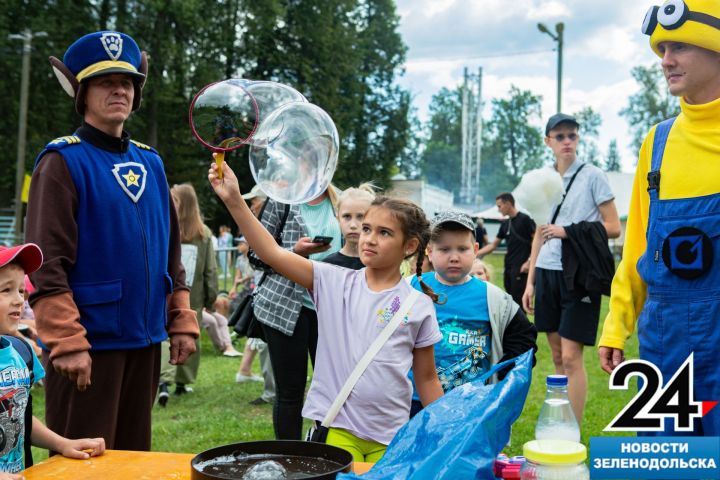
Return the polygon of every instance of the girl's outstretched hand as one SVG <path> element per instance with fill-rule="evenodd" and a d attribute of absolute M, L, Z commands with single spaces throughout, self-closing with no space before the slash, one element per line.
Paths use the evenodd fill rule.
<path fill-rule="evenodd" d="M 242 201 L 242 199 L 237 178 L 230 166 L 224 161 L 222 168 L 223 178 L 220 178 L 217 165 L 214 161 L 210 166 L 208 173 L 208 179 L 213 189 L 218 196 L 227 206 Z"/>

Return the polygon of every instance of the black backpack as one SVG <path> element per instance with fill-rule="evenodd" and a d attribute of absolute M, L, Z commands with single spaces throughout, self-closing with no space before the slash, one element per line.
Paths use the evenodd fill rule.
<path fill-rule="evenodd" d="M 31 445 L 32 423 L 32 396 L 31 389 L 34 382 L 34 356 L 30 345 L 25 341 L 18 337 L 7 335 L 2 335 L 20 355 L 27 367 L 30 375 L 30 388 L 28 398 L 28 402 L 25 410 L 24 421 L 24 448 L 25 468 L 30 468 L 33 464 Z"/>

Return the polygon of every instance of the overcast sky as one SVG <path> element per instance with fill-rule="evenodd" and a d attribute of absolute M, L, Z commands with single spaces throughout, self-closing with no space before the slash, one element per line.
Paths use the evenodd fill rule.
<path fill-rule="evenodd" d="M 543 96 L 543 119 L 555 112 L 557 53 L 553 50 L 556 44 L 549 36 L 538 31 L 537 22 L 544 22 L 553 32 L 556 22 L 565 22 L 565 40 L 563 68 L 563 111 L 573 113 L 589 105 L 602 116 L 599 144 L 603 156 L 611 139 L 617 139 L 624 171 L 633 171 L 636 153 L 628 146 L 631 140 L 628 123 L 617 113 L 627 105 L 628 96 L 638 89 L 630 74 L 631 67 L 638 65 L 647 65 L 660 60 L 650 50 L 647 36 L 639 32 L 645 13 L 651 5 L 659 5 L 663 1 L 559 0 L 397 0 L 401 34 L 408 47 L 406 71 L 399 83 L 409 89 L 415 97 L 414 103 L 422 120 L 427 120 L 427 108 L 432 96 L 443 87 L 453 88 L 462 83 L 463 68 L 467 66 L 474 73 L 481 65 L 483 69 L 483 96 L 486 103 L 484 119 L 490 116 L 489 99 L 506 96 L 511 84 Z M 529 51 L 538 52 L 528 55 L 503 55 Z"/>

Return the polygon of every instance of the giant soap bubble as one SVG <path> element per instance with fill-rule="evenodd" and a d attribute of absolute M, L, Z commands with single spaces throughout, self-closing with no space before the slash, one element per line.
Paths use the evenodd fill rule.
<path fill-rule="evenodd" d="M 306 102 L 305 96 L 290 87 L 276 82 L 239 79 L 232 79 L 210 84 L 200 90 L 193 100 L 190 111 L 190 124 L 193 132 L 204 145 L 214 151 L 230 151 L 252 142 L 252 137 L 262 120 L 276 109 L 287 103 L 294 102 Z"/>
<path fill-rule="evenodd" d="M 334 124 L 328 114 L 314 104 L 299 102 L 293 102 L 276 109 L 260 124 L 250 148 L 250 165 L 253 176 L 260 187 L 268 196 L 283 203 L 304 203 L 317 197 L 325 191 L 331 182 L 338 161 L 339 143 L 338 134 Z"/>
<path fill-rule="evenodd" d="M 259 108 L 257 102 L 243 86 L 226 81 L 211 84 L 203 88 L 194 98 L 190 110 L 190 125 L 193 132 L 201 143 L 212 150 L 218 152 L 224 152 L 233 150 L 247 143 L 257 128 L 257 119 L 259 115 Z"/>
<path fill-rule="evenodd" d="M 221 168 L 225 153 L 249 144 L 250 169 L 256 182 L 271 198 L 284 203 L 304 203 L 320 195 L 329 185 L 337 164 L 339 145 L 338 133 L 332 120 L 321 108 L 307 102 L 304 96 L 292 88 L 276 82 L 241 79 L 232 79 L 207 85 L 195 96 L 190 108 L 190 123 L 193 133 L 203 145 L 217 153 L 216 159 Z"/>

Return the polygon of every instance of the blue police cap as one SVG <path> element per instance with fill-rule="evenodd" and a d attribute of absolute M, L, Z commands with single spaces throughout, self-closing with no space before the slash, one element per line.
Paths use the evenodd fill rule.
<path fill-rule="evenodd" d="M 93 77 L 115 73 L 128 74 L 139 79 L 144 79 L 145 75 L 140 71 L 142 55 L 137 43 L 129 36 L 121 32 L 109 31 L 102 31 L 85 35 L 73 43 L 67 50 L 63 58 L 63 62 L 79 83 Z"/>

